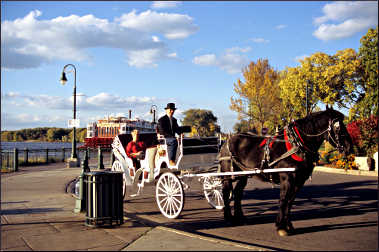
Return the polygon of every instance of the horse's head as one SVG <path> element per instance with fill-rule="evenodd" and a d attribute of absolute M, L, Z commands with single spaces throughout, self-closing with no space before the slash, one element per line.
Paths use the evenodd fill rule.
<path fill-rule="evenodd" d="M 343 114 L 327 106 L 325 112 L 327 116 L 329 125 L 327 131 L 326 140 L 341 153 L 347 155 L 352 153 L 353 149 L 353 145 L 351 137 L 347 130 L 347 129 L 343 122 L 344 118 Z"/>

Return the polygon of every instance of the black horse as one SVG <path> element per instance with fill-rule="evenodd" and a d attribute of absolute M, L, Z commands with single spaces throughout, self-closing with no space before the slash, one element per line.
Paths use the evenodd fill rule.
<path fill-rule="evenodd" d="M 268 182 L 280 184 L 280 204 L 276 222 L 277 231 L 280 236 L 284 236 L 291 234 L 295 231 L 290 219 L 290 211 L 297 193 L 303 186 L 312 173 L 316 162 L 319 159 L 318 150 L 325 139 L 340 152 L 346 155 L 352 152 L 352 140 L 343 122 L 344 115 L 336 110 L 327 107 L 325 111 L 317 112 L 311 114 L 304 118 L 292 122 L 273 137 L 262 136 L 246 133 L 233 135 L 222 146 L 219 157 L 221 172 L 251 170 L 255 169 L 278 168 L 295 168 L 295 172 L 260 173 L 252 177 Z M 242 224 L 245 218 L 242 211 L 241 202 L 244 189 L 247 183 L 248 176 L 223 176 L 223 184 L 224 216 L 225 220 L 234 224 Z M 234 217 L 232 214 L 230 206 L 231 191 L 234 199 Z M 237 182 L 233 190 L 233 181 Z"/>

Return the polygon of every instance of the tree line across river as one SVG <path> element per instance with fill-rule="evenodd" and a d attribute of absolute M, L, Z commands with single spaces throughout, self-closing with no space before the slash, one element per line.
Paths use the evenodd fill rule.
<path fill-rule="evenodd" d="M 28 141 L 51 142 L 70 142 L 72 139 L 73 129 L 50 127 L 40 127 L 36 128 L 32 128 L 24 129 L 9 131 L 1 131 L 1 141 L 7 142 L 12 141 Z M 86 128 L 76 128 L 76 138 L 78 142 L 84 142 L 84 138 L 86 137 Z"/>

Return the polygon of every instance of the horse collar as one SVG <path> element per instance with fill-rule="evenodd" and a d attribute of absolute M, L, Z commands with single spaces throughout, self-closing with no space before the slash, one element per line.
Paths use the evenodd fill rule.
<path fill-rule="evenodd" d="M 291 133 L 290 127 L 286 127 L 284 130 L 284 134 L 285 144 L 287 151 L 289 151 L 294 147 L 291 145 L 295 144 L 294 145 L 299 147 L 299 144 L 295 143 L 297 142 L 295 137 L 294 133 Z M 294 153 L 291 156 L 293 160 L 300 162 L 305 160 L 303 158 L 299 156 Z M 301 139 L 300 137 L 301 141 L 304 141 Z M 297 132 L 298 134 L 298 131 Z M 300 151 L 300 148 L 299 149 Z"/>

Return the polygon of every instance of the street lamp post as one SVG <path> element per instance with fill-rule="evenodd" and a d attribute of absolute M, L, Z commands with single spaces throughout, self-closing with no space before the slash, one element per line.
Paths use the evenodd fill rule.
<path fill-rule="evenodd" d="M 156 124 L 156 114 L 157 106 L 156 105 L 152 105 L 150 111 L 151 114 L 153 114 L 153 124 Z"/>
<path fill-rule="evenodd" d="M 313 83 L 309 83 L 309 80 L 307 80 L 306 83 L 306 114 L 307 116 L 310 112 L 310 102 L 312 95 L 313 87 Z"/>
<path fill-rule="evenodd" d="M 64 66 L 61 77 L 60 81 L 62 85 L 65 85 L 67 81 L 66 74 L 65 72 L 67 67 L 72 67 L 72 70 L 68 72 L 74 72 L 74 78 L 73 97 L 73 120 L 74 118 L 73 133 L 72 146 L 71 161 L 72 161 L 74 161 L 74 167 L 79 167 L 80 162 L 79 162 L 76 150 L 76 129 L 75 125 L 76 121 L 76 69 L 74 65 L 72 64 L 68 64 Z M 69 166 L 71 167 L 71 162 Z"/>

